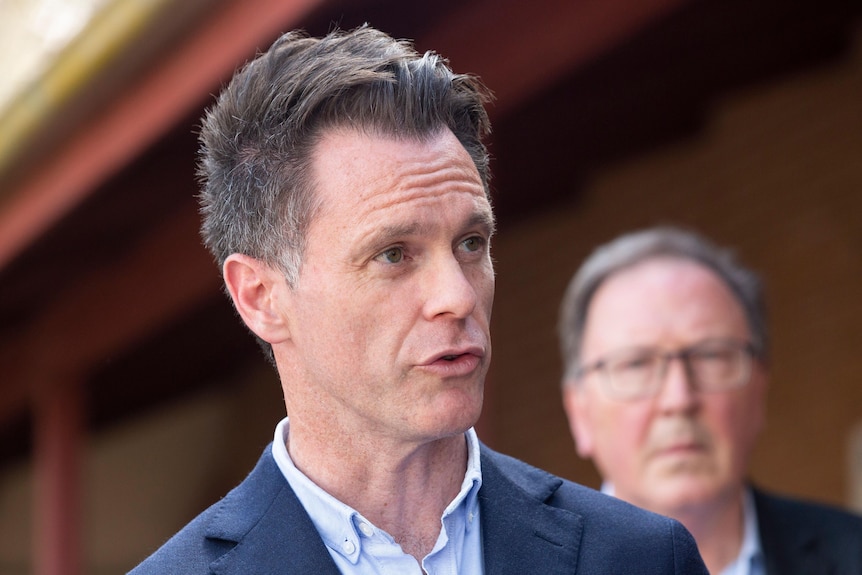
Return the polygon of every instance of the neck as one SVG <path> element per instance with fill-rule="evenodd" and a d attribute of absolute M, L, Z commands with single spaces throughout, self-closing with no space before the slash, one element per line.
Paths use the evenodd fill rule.
<path fill-rule="evenodd" d="M 433 548 L 440 533 L 440 519 L 445 509 L 458 494 L 465 475 L 468 455 L 465 436 L 461 434 L 419 444 L 377 441 L 350 441 L 341 436 L 340 441 L 333 441 L 318 433 L 309 433 L 291 417 L 288 451 L 296 467 L 328 493 L 359 512 L 378 527 L 386 531 L 401 545 L 402 549 L 420 562 Z"/>
<path fill-rule="evenodd" d="M 744 534 L 744 518 L 743 493 L 739 490 L 728 500 L 713 503 L 706 507 L 702 506 L 673 513 L 669 515 L 680 521 L 691 533 L 695 539 L 701 555 L 710 573 L 716 575 L 737 558 L 741 548 Z"/>

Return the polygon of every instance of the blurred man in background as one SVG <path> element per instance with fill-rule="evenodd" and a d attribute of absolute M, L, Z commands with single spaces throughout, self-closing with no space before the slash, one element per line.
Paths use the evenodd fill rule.
<path fill-rule="evenodd" d="M 625 235 L 595 250 L 576 273 L 564 297 L 559 326 L 565 367 L 563 393 L 565 408 L 579 455 L 594 461 L 604 480 L 603 490 L 631 503 L 680 520 L 695 537 L 710 574 L 768 575 L 862 573 L 862 518 L 835 509 L 767 494 L 748 483 L 747 473 L 755 443 L 764 425 L 768 379 L 768 334 L 762 287 L 757 276 L 703 237 L 679 229 L 656 228 Z"/>

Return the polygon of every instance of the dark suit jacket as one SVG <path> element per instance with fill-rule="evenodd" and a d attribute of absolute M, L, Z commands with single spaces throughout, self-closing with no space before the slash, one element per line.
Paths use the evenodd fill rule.
<path fill-rule="evenodd" d="M 485 575 L 660 574 L 703 575 L 707 573 L 689 533 L 678 523 L 552 475 L 482 446 L 481 459 L 483 482 L 479 493 Z M 338 575 L 338 571 L 307 513 L 282 475 L 267 447 L 254 470 L 238 487 L 191 522 L 148 559 L 132 571 L 131 575 L 188 575 L 291 574 Z"/>
<path fill-rule="evenodd" d="M 766 562 L 767 575 L 862 575 L 862 517 L 831 507 L 777 496 L 754 489 L 754 500 L 759 526 L 759 532 Z"/>

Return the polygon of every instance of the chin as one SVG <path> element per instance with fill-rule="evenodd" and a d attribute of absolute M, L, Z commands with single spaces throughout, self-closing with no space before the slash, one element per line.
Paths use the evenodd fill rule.
<path fill-rule="evenodd" d="M 480 400 L 478 403 L 464 404 L 463 402 L 456 405 L 445 406 L 435 414 L 430 417 L 428 423 L 428 429 L 431 435 L 442 438 L 464 433 L 478 421 L 482 405 Z"/>
<path fill-rule="evenodd" d="M 463 433 L 475 425 L 479 418 L 481 411 L 481 406 L 477 409 L 473 409 L 456 414 L 450 414 L 453 416 L 445 420 L 444 427 L 450 430 L 451 434 Z"/>
<path fill-rule="evenodd" d="M 663 508 L 676 510 L 678 512 L 682 512 L 700 507 L 716 498 L 720 494 L 720 489 L 713 478 L 701 477 L 685 477 L 670 480 L 666 479 L 658 496 Z"/>

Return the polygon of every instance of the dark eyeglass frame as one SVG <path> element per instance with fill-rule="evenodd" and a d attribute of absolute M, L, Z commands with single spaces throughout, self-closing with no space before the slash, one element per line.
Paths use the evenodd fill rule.
<path fill-rule="evenodd" d="M 760 358 L 761 354 L 756 346 L 750 341 L 725 338 L 711 338 L 670 351 L 649 347 L 634 347 L 620 349 L 576 370 L 574 375 L 576 381 L 580 381 L 593 372 L 599 372 L 602 377 L 603 389 L 613 398 L 628 401 L 653 397 L 659 393 L 663 386 L 670 363 L 673 359 L 679 359 L 682 363 L 690 382 L 698 392 L 720 392 L 745 386 L 750 381 L 755 360 Z M 704 383 L 701 379 L 703 368 L 699 369 L 691 359 L 721 352 L 734 354 L 732 358 L 738 371 L 736 378 L 720 385 L 713 383 Z M 634 391 L 621 391 L 621 386 L 615 385 L 615 367 L 622 367 L 623 363 L 640 359 L 660 362 L 648 375 L 642 388 Z"/>

